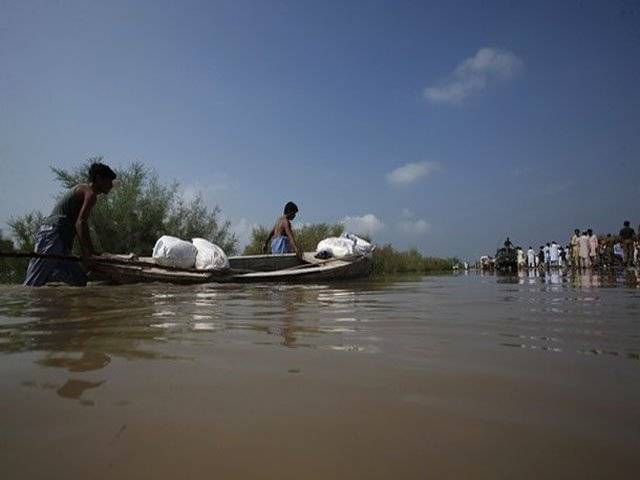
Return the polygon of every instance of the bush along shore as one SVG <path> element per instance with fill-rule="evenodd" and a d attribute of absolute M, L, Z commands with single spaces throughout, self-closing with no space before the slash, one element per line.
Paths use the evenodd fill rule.
<path fill-rule="evenodd" d="M 419 275 L 423 275 L 444 272 L 452 272 L 454 265 L 458 264 L 459 260 L 455 258 L 443 258 L 428 256 L 424 256 L 415 249 L 404 251 L 397 251 L 390 245 L 386 245 L 375 249 L 373 257 L 373 268 L 372 275 L 377 276 L 400 275 L 406 274 Z"/>
<path fill-rule="evenodd" d="M 422 275 L 441 272 L 451 272 L 454 266 L 460 262 L 455 258 L 444 258 L 424 256 L 415 249 L 400 252 L 389 245 L 377 247 L 373 255 L 373 276 L 380 276 L 402 275 L 406 274 L 415 275 Z M 315 251 L 317 244 L 322 240 L 329 237 L 340 236 L 344 231 L 344 226 L 340 224 L 316 223 L 294 228 L 294 234 L 296 239 L 303 251 Z M 270 230 L 262 226 L 253 229 L 250 242 L 244 249 L 244 255 L 252 255 L 261 254 L 266 239 Z M 368 235 L 358 235 L 369 241 Z"/>

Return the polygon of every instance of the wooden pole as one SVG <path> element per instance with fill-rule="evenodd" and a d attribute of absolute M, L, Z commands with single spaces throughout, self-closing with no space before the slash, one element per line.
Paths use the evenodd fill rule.
<path fill-rule="evenodd" d="M 9 258 L 40 258 L 60 260 L 71 261 L 82 261 L 81 257 L 64 255 L 54 254 L 45 254 L 33 252 L 0 252 L 0 257 Z"/>

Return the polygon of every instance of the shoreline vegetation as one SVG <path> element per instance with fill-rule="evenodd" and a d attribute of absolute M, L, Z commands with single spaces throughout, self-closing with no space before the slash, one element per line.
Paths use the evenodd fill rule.
<path fill-rule="evenodd" d="M 423 255 L 414 248 L 407 251 L 398 251 L 392 245 L 388 244 L 383 246 L 377 246 L 373 254 L 373 276 L 386 276 L 402 274 L 413 274 L 418 275 L 452 271 L 454 266 L 461 262 L 456 258 L 442 258 Z M 337 237 L 344 233 L 344 225 L 338 223 L 334 224 L 324 223 L 316 223 L 294 228 L 294 234 L 296 239 L 303 251 L 315 251 L 317 244 L 323 239 L 330 237 Z M 269 232 L 268 228 L 260 226 L 252 230 L 250 242 L 243 251 L 243 255 L 254 255 L 262 253 L 262 249 Z M 368 241 L 372 240 L 366 235 L 352 232 Z"/>
<path fill-rule="evenodd" d="M 99 201 L 92 214 L 90 231 L 97 250 L 118 253 L 134 253 L 141 256 L 150 254 L 157 239 L 162 235 L 170 235 L 185 239 L 204 238 L 220 246 L 229 256 L 239 254 L 237 236 L 230 231 L 231 225 L 230 220 L 222 221 L 220 207 L 208 208 L 200 194 L 188 201 L 181 195 L 179 182 L 162 183 L 154 172 L 139 162 L 117 170 L 118 184 L 109 195 Z M 388 245 L 377 247 L 373 255 L 373 267 L 372 276 L 388 276 L 400 274 L 413 274 L 418 275 L 450 271 L 459 261 L 454 258 L 440 258 L 421 255 L 417 250 L 399 251 Z M 6 252 L 23 251 L 33 251 L 35 235 L 45 218 L 43 213 L 36 211 L 17 217 L 11 217 L 9 224 L 13 240 L 0 230 L 0 251 Z M 324 238 L 341 235 L 344 231 L 344 224 L 316 223 L 293 228 L 297 240 L 304 251 L 315 251 L 317 244 Z M 101 161 L 101 156 L 88 160 L 84 165 L 73 170 L 51 168 L 55 179 L 61 186 L 61 194 L 71 187 L 86 181 L 88 167 L 94 162 Z M 2 258 L 0 262 L 0 283 L 22 283 L 29 259 Z M 251 240 L 242 253 L 246 255 L 260 254 L 270 229 L 260 226 L 252 231 Z M 368 240 L 367 236 L 353 232 Z"/>

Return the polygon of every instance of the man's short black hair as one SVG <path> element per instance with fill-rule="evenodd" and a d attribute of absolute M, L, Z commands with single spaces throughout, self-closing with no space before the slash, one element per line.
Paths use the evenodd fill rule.
<path fill-rule="evenodd" d="M 91 182 L 95 182 L 98 176 L 106 178 L 113 180 L 116 178 L 116 173 L 108 166 L 104 164 L 96 162 L 91 165 L 89 169 L 89 178 Z"/>
<path fill-rule="evenodd" d="M 629 221 L 625 221 L 624 224 L 625 227 L 627 227 L 631 224 L 630 223 Z"/>
<path fill-rule="evenodd" d="M 298 208 L 296 204 L 294 202 L 288 201 L 290 202 L 287 202 L 284 208 L 284 214 L 286 215 L 292 213 L 296 213 L 298 212 Z"/>

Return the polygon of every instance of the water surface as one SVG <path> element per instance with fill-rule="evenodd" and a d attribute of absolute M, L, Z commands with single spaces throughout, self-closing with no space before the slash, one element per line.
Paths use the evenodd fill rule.
<path fill-rule="evenodd" d="M 400 281 L 375 281 L 328 285 L 234 285 L 190 286 L 152 285 L 28 288 L 0 286 L 0 460 L 4 478 L 199 478 L 215 475 L 234 478 L 628 478 L 640 472 L 640 292 L 635 270 L 611 275 L 573 275 L 549 274 L 514 277 L 472 275 L 438 276 Z"/>

